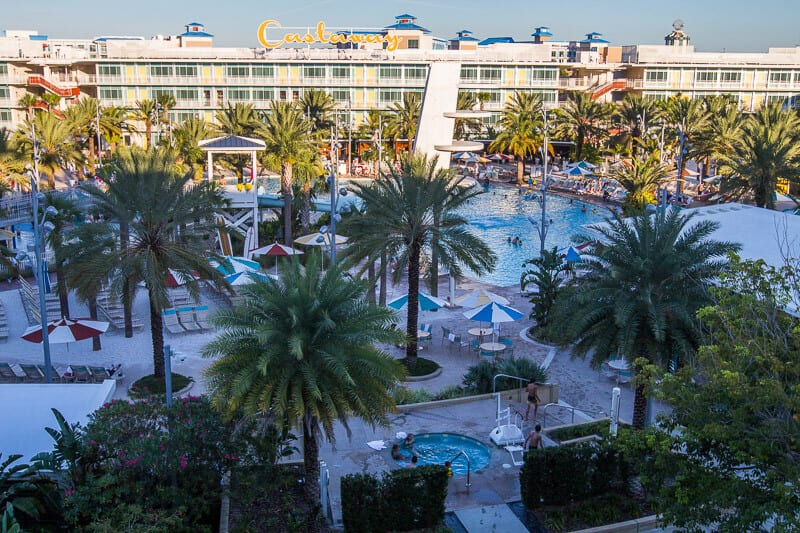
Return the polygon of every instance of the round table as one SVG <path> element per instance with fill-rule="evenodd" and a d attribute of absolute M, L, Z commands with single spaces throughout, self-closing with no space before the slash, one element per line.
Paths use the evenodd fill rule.
<path fill-rule="evenodd" d="M 427 339 L 431 337 L 431 332 L 420 330 L 418 330 L 417 335 L 418 335 L 418 339 Z"/>
<path fill-rule="evenodd" d="M 619 371 L 626 371 L 630 369 L 628 362 L 624 359 L 621 358 L 617 359 L 611 359 L 607 361 L 608 366 L 613 369 Z"/>
<path fill-rule="evenodd" d="M 473 328 L 468 330 L 468 333 L 476 337 L 482 337 L 491 335 L 494 331 L 490 328 Z"/>
<path fill-rule="evenodd" d="M 480 344 L 480 350 L 485 352 L 498 353 L 505 351 L 506 345 L 502 343 L 494 342 L 489 342 Z"/>

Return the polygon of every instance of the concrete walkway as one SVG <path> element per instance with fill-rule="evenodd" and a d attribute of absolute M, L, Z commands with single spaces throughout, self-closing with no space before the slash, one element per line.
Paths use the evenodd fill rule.
<path fill-rule="evenodd" d="M 528 533 L 528 530 L 505 503 L 502 504 L 468 509 L 456 510 L 455 514 L 466 530 L 470 533 L 499 532 L 500 533 Z"/>

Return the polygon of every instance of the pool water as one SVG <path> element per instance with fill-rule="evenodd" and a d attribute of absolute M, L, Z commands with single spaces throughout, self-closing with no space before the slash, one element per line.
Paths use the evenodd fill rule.
<path fill-rule="evenodd" d="M 540 242 L 537 229 L 529 222 L 528 217 L 533 216 L 536 220 L 541 221 L 541 209 L 538 200 L 525 200 L 525 195 L 517 194 L 517 188 L 490 186 L 487 190 L 470 201 L 460 212 L 470 221 L 470 231 L 484 240 L 497 256 L 496 268 L 492 273 L 480 276 L 479 280 L 499 286 L 518 286 L 523 270 L 522 263 L 539 255 Z M 571 204 L 569 199 L 549 192 L 547 196 L 546 211 L 547 218 L 552 220 L 546 239 L 546 248 L 562 248 L 571 244 L 571 237 L 580 232 L 583 225 L 600 222 L 610 215 L 607 209 L 575 200 Z M 522 240 L 522 244 L 517 246 L 507 242 L 508 237 L 516 236 Z M 586 212 L 581 211 L 581 206 L 586 206 Z"/>
<path fill-rule="evenodd" d="M 440 433 L 415 434 L 415 443 L 411 449 L 401 447 L 401 453 L 408 455 L 413 454 L 418 456 L 418 466 L 433 464 L 443 465 L 447 461 L 451 461 L 454 476 L 467 475 L 467 460 L 459 452 L 463 451 L 469 456 L 471 473 L 483 468 L 489 463 L 491 456 L 489 448 L 478 440 L 458 434 Z M 404 467 L 408 465 L 409 461 L 396 461 L 396 463 Z"/>

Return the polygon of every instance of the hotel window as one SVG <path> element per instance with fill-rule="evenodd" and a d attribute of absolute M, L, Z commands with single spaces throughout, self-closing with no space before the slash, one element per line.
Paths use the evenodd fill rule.
<path fill-rule="evenodd" d="M 6 76 L 8 73 L 8 65 L 3 63 L 0 63 L 0 76 Z"/>
<path fill-rule="evenodd" d="M 331 67 L 331 74 L 333 78 L 340 79 L 350 79 L 350 67 L 348 66 L 336 65 Z"/>
<path fill-rule="evenodd" d="M 175 70 L 176 76 L 181 77 L 196 78 L 198 70 L 196 65 L 176 65 Z"/>
<path fill-rule="evenodd" d="M 118 65 L 98 65 L 98 75 L 101 77 L 112 77 L 117 78 L 121 76 L 121 67 Z"/>
<path fill-rule="evenodd" d="M 695 75 L 695 81 L 701 83 L 716 83 L 718 78 L 718 71 L 697 71 Z"/>
<path fill-rule="evenodd" d="M 10 122 L 12 119 L 12 111 L 9 109 L 0 109 L 0 121 L 5 122 Z"/>
<path fill-rule="evenodd" d="M 408 80 L 425 80 L 427 76 L 427 67 L 423 66 L 414 66 L 410 67 L 405 67 L 405 78 Z"/>
<path fill-rule="evenodd" d="M 10 91 L 8 86 L 0 86 L 0 99 L 6 99 L 10 98 Z"/>
<path fill-rule="evenodd" d="M 351 101 L 349 89 L 332 89 L 331 94 L 332 98 L 337 102 L 347 102 Z"/>
<path fill-rule="evenodd" d="M 150 65 L 150 75 L 153 77 L 173 77 L 173 65 Z"/>
<path fill-rule="evenodd" d="M 407 48 L 410 49 L 419 49 L 419 40 L 417 39 L 410 39 L 407 41 L 408 45 Z"/>
<path fill-rule="evenodd" d="M 158 100 L 159 96 L 164 95 L 170 95 L 174 97 L 174 89 L 170 88 L 151 88 L 150 93 L 152 100 Z"/>
<path fill-rule="evenodd" d="M 667 82 L 668 78 L 668 71 L 664 70 L 649 70 L 645 72 L 645 81 L 653 83 L 663 83 Z"/>
<path fill-rule="evenodd" d="M 477 80 L 478 76 L 478 70 L 476 66 L 462 66 L 460 74 L 460 80 L 463 82 L 473 82 Z"/>
<path fill-rule="evenodd" d="M 770 83 L 781 84 L 787 84 L 791 81 L 792 77 L 792 73 L 787 71 L 780 71 L 776 72 L 771 72 L 769 79 Z"/>
<path fill-rule="evenodd" d="M 274 100 L 274 89 L 253 89 L 252 96 L 253 100 L 258 101 L 270 101 Z"/>
<path fill-rule="evenodd" d="M 245 88 L 228 88 L 228 101 L 249 101 L 251 97 L 250 89 Z"/>
<path fill-rule="evenodd" d="M 174 122 L 179 123 L 195 118 L 200 118 L 200 113 L 195 111 L 180 111 L 172 112 L 172 111 L 168 114 L 173 118 Z"/>
<path fill-rule="evenodd" d="M 379 70 L 379 75 L 380 79 L 384 79 L 397 80 L 401 79 L 402 74 L 402 70 L 400 67 L 390 66 L 381 66 Z"/>
<path fill-rule="evenodd" d="M 176 90 L 176 100 L 179 102 L 196 102 L 199 98 L 199 94 L 198 90 L 193 88 L 187 89 L 181 88 Z"/>
<path fill-rule="evenodd" d="M 779 103 L 783 103 L 787 101 L 789 97 L 789 95 L 767 95 L 766 100 L 767 104 Z"/>
<path fill-rule="evenodd" d="M 274 77 L 274 70 L 273 66 L 261 65 L 252 65 L 252 78 L 259 78 L 270 79 Z"/>
<path fill-rule="evenodd" d="M 482 67 L 480 70 L 480 79 L 483 81 L 497 81 L 501 80 L 501 71 L 500 67 Z"/>
<path fill-rule="evenodd" d="M 303 75 L 304 79 L 323 79 L 326 77 L 326 73 L 325 66 L 303 66 Z"/>
<path fill-rule="evenodd" d="M 557 69 L 552 69 L 534 68 L 531 73 L 531 79 L 534 81 L 551 80 L 555 80 L 557 76 Z"/>
<path fill-rule="evenodd" d="M 794 82 L 795 84 L 800 83 L 800 73 L 796 72 L 795 72 L 793 76 Z"/>
<path fill-rule="evenodd" d="M 246 65 L 228 65 L 226 71 L 228 77 L 240 78 L 243 77 L 250 77 L 249 67 Z"/>
<path fill-rule="evenodd" d="M 741 82 L 742 76 L 741 71 L 721 71 L 720 74 L 720 82 L 726 84 L 737 84 Z"/>
<path fill-rule="evenodd" d="M 122 100 L 122 89 L 118 87 L 108 87 L 104 88 L 102 86 L 99 90 L 99 96 L 101 100 Z"/>
<path fill-rule="evenodd" d="M 402 98 L 402 94 L 400 90 L 390 89 L 383 89 L 379 91 L 379 102 L 383 104 L 389 104 L 397 102 L 400 102 Z"/>

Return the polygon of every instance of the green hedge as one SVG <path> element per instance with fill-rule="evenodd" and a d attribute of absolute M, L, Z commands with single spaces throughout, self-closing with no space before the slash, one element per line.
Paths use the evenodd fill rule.
<path fill-rule="evenodd" d="M 562 505 L 612 491 L 624 491 L 628 484 L 632 469 L 619 451 L 611 444 L 604 442 L 551 447 L 529 451 L 526 455 L 524 464 L 520 471 L 520 485 L 522 500 L 528 508 L 536 508 L 545 505 Z"/>
<path fill-rule="evenodd" d="M 448 482 L 447 468 L 440 465 L 426 465 L 413 469 L 403 469 L 385 473 L 381 479 L 369 474 L 358 474 L 343 476 L 341 483 L 342 505 L 344 526 L 347 532 L 370 532 L 403 531 L 434 527 L 443 521 Z"/>

